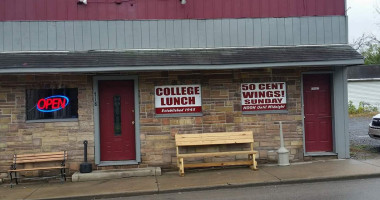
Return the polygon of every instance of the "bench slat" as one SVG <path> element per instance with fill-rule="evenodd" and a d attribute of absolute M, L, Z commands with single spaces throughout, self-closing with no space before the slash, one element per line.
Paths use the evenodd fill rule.
<path fill-rule="evenodd" d="M 249 139 L 254 137 L 251 135 L 226 135 L 220 136 L 212 134 L 208 134 L 206 133 L 195 137 L 196 136 L 189 136 L 193 134 L 188 134 L 182 135 L 182 134 L 177 136 L 178 140 L 187 140 L 203 138 L 208 139 L 206 138 L 213 139 L 217 139 L 224 138 L 228 139 L 239 138 L 244 138 Z"/>
<path fill-rule="evenodd" d="M 178 157 L 181 158 L 201 157 L 208 157 L 223 156 L 234 155 L 251 154 L 257 154 L 257 151 L 233 151 L 231 152 L 220 152 L 202 153 L 194 153 L 182 154 L 178 154 Z"/>
<path fill-rule="evenodd" d="M 230 144 L 240 144 L 249 143 L 253 143 L 253 141 L 252 140 L 240 139 L 237 139 L 233 140 L 207 140 L 203 141 L 203 140 L 197 142 L 191 141 L 187 141 L 179 142 L 178 141 L 177 146 L 190 146 L 207 145 L 213 145 Z"/>
<path fill-rule="evenodd" d="M 59 161 L 63 161 L 63 157 L 59 157 L 61 158 L 38 158 L 28 159 L 16 160 L 16 162 L 17 164 L 32 163 L 44 162 Z"/>
<path fill-rule="evenodd" d="M 233 132 L 213 133 L 191 134 L 178 134 L 175 136 L 176 146 L 185 146 L 206 145 L 221 144 L 248 143 L 252 143 L 253 141 L 253 135 L 252 131 L 247 131 L 245 132 Z"/>
<path fill-rule="evenodd" d="M 8 172 L 12 172 L 23 171 L 33 171 L 38 170 L 53 169 L 59 169 L 68 168 L 64 166 L 58 166 L 56 167 L 46 167 L 32 168 L 20 169 L 12 170 L 8 170 Z"/>
<path fill-rule="evenodd" d="M 212 167 L 229 166 L 247 165 L 252 165 L 252 161 L 246 160 L 248 161 L 237 161 L 223 162 L 205 163 L 196 163 L 184 164 L 184 167 L 187 168 L 191 168 L 208 167 Z"/>
<path fill-rule="evenodd" d="M 189 134 L 178 134 L 176 135 L 179 139 L 184 138 L 196 138 L 209 136 L 212 137 L 236 137 L 243 136 L 241 137 L 248 136 L 253 136 L 252 131 L 248 131 L 244 132 L 227 132 L 211 133 L 207 133 Z"/>
<path fill-rule="evenodd" d="M 42 153 L 26 154 L 15 154 L 17 158 L 27 157 L 36 156 L 41 156 L 56 155 L 62 155 L 62 156 L 64 155 L 64 151 L 60 151 L 62 152 L 58 152 Z"/>
<path fill-rule="evenodd" d="M 218 141 L 229 140 L 244 139 L 248 141 L 252 141 L 253 139 L 253 137 L 251 136 L 235 136 L 237 137 L 231 136 L 220 137 L 210 136 L 201 136 L 199 137 L 183 138 L 179 138 L 178 137 L 177 142 L 189 141 L 193 141 L 196 142 L 200 140 L 213 140 Z M 181 137 L 180 135 L 179 137 Z"/>
<path fill-rule="evenodd" d="M 43 158 L 58 157 L 62 157 L 62 159 L 64 155 L 62 154 L 60 155 L 43 155 L 39 156 L 41 155 L 26 156 L 18 157 L 20 156 L 15 156 L 16 159 L 21 159 L 36 158 Z"/>
<path fill-rule="evenodd" d="M 40 155 L 29 156 L 25 157 L 27 156 L 19 157 L 16 156 L 15 158 L 18 159 L 22 159 L 37 158 L 50 158 L 59 157 L 63 158 L 64 155 L 62 154 L 60 155 L 46 155 L 38 156 Z"/>

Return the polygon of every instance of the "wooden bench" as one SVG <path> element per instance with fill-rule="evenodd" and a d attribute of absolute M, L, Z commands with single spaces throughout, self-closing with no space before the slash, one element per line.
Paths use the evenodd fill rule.
<path fill-rule="evenodd" d="M 45 153 L 29 154 L 23 154 L 25 155 L 14 154 L 13 159 L 13 163 L 10 170 L 8 170 L 12 185 L 12 180 L 15 179 L 16 183 L 17 185 L 19 177 L 17 177 L 17 172 L 33 171 L 44 170 L 59 169 L 60 171 L 60 176 L 62 181 L 66 181 L 66 168 L 65 163 L 67 159 L 67 152 L 65 151 L 62 151 L 58 152 Z M 58 166 L 52 166 L 53 162 L 58 162 L 61 164 Z M 23 165 L 23 168 L 19 168 L 20 165 Z M 39 166 L 34 166 L 36 164 Z M 14 173 L 14 179 L 13 177 L 12 173 L 13 175 Z"/>
<path fill-rule="evenodd" d="M 184 169 L 187 168 L 210 167 L 217 166 L 250 165 L 253 170 L 257 170 L 257 163 L 255 159 L 257 152 L 253 150 L 253 146 L 254 140 L 252 131 L 247 131 L 245 132 L 231 132 L 213 133 L 191 134 L 179 134 L 175 135 L 176 148 L 177 156 L 177 164 L 179 171 L 180 176 L 184 176 Z M 251 150 L 237 151 L 214 152 L 198 153 L 180 153 L 181 147 L 192 147 L 210 145 L 230 145 L 233 144 L 249 144 Z M 244 155 L 244 154 L 248 155 L 248 160 L 241 160 L 224 162 L 202 163 L 191 163 L 185 164 L 183 159 L 189 158 L 206 157 L 229 156 Z"/>

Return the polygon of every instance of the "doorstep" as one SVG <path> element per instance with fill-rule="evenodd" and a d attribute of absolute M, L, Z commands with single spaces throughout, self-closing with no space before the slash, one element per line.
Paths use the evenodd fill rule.
<path fill-rule="evenodd" d="M 116 170 L 96 170 L 90 173 L 85 173 L 75 172 L 72 176 L 72 182 L 94 181 L 113 179 L 125 178 L 130 177 L 154 176 L 160 176 L 161 174 L 161 168 L 159 167 L 149 167 L 145 168 L 135 168 Z"/>

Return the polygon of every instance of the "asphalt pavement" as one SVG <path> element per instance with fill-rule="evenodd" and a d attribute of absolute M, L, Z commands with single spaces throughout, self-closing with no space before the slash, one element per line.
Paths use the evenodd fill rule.
<path fill-rule="evenodd" d="M 321 200 L 319 199 L 328 200 L 357 200 L 361 199 L 370 200 L 378 200 L 380 194 L 378 188 L 380 184 L 380 178 L 368 178 L 366 179 L 361 179 L 338 181 L 291 184 L 276 185 L 252 187 L 233 188 L 213 190 L 182 192 L 148 195 L 129 197 L 113 198 L 107 200 L 174 200 L 178 199 L 185 200 L 195 200 L 193 199 L 201 200 L 205 199 L 210 200 L 248 200 L 252 199 L 259 200 Z"/>

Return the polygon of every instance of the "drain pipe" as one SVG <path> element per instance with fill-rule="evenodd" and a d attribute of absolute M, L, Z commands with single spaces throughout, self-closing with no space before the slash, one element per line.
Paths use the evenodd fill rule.
<path fill-rule="evenodd" d="M 282 127 L 282 123 L 281 121 L 279 122 L 280 126 L 280 138 L 281 146 L 278 150 L 277 152 L 278 154 L 278 165 L 281 166 L 289 166 L 289 151 L 285 148 L 284 144 L 283 131 Z"/>

